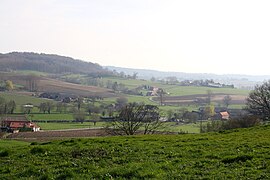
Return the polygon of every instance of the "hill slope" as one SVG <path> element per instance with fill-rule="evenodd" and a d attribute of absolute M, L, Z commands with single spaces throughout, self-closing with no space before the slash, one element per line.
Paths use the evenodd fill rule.
<path fill-rule="evenodd" d="M 21 70 L 28 70 L 59 74 L 62 73 L 81 73 L 85 74 L 110 73 L 110 72 L 104 69 L 100 65 L 89 62 L 78 60 L 73 59 L 73 58 L 56 55 L 45 54 L 31 53 L 26 52 L 22 53 L 18 52 L 11 52 L 13 53 L 0 54 L 0 71 Z"/>
<path fill-rule="evenodd" d="M 43 143 L 25 143 L 14 141 L 0 140 L 0 172 L 3 179 L 13 179 L 18 177 L 28 179 L 64 179 L 68 178 L 81 179 L 190 179 L 270 179 L 270 157 L 269 153 L 270 141 L 270 126 L 262 126 L 248 129 L 240 129 L 218 133 L 203 134 L 167 135 L 109 137 L 88 139 L 84 138 L 80 139 L 68 139 L 64 141 L 54 141 Z"/>

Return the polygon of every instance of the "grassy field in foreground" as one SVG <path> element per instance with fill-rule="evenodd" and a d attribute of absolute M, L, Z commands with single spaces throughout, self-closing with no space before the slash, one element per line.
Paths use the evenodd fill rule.
<path fill-rule="evenodd" d="M 218 133 L 200 134 L 168 135 L 134 136 L 71 139 L 67 140 L 33 143 L 19 142 L 11 140 L 0 140 L 0 169 L 1 179 L 106 179 L 270 179 L 270 156 L 269 152 L 270 144 L 270 126 L 263 126 L 247 129 L 240 129 Z"/>

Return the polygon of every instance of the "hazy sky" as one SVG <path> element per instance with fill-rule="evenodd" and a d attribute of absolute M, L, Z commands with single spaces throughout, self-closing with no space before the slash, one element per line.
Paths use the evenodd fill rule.
<path fill-rule="evenodd" d="M 68 56 L 104 65 L 108 65 L 168 71 L 189 72 L 199 72 L 223 74 L 257 74 L 270 75 L 269 67 L 270 63 L 270 1 L 256 0 L 252 1 L 246 0 L 182 0 L 61 0 L 0 0 L 0 53 L 5 53 L 13 51 L 21 51 L 56 54 Z"/>

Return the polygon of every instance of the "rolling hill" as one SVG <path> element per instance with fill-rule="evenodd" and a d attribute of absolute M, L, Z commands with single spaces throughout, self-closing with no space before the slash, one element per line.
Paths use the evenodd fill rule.
<path fill-rule="evenodd" d="M 11 52 L 13 53 L 0 54 L 0 71 L 8 71 L 27 70 L 43 72 L 49 73 L 60 74 L 67 73 L 90 74 L 94 75 L 99 74 L 110 74 L 111 72 L 107 70 L 103 69 L 103 67 L 97 64 L 80 60 L 78 60 L 68 57 L 56 55 L 46 54 L 40 53 L 42 54 L 35 53 L 23 52 Z"/>

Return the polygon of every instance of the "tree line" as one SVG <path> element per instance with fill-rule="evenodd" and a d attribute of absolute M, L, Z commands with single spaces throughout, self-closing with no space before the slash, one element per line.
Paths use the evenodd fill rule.
<path fill-rule="evenodd" d="M 77 60 L 73 59 L 73 58 L 55 55 L 46 54 L 30 53 L 26 52 L 22 53 L 18 52 L 11 52 L 13 53 L 0 54 L 0 71 L 26 70 L 30 70 L 43 72 L 61 74 L 66 73 L 70 73 L 95 74 L 102 74 L 106 75 L 113 73 L 104 69 L 99 65 L 94 63 Z"/>
<path fill-rule="evenodd" d="M 0 97 L 0 115 L 7 114 L 13 114 L 16 108 L 16 104 L 14 100 L 6 101 L 4 98 Z"/>

